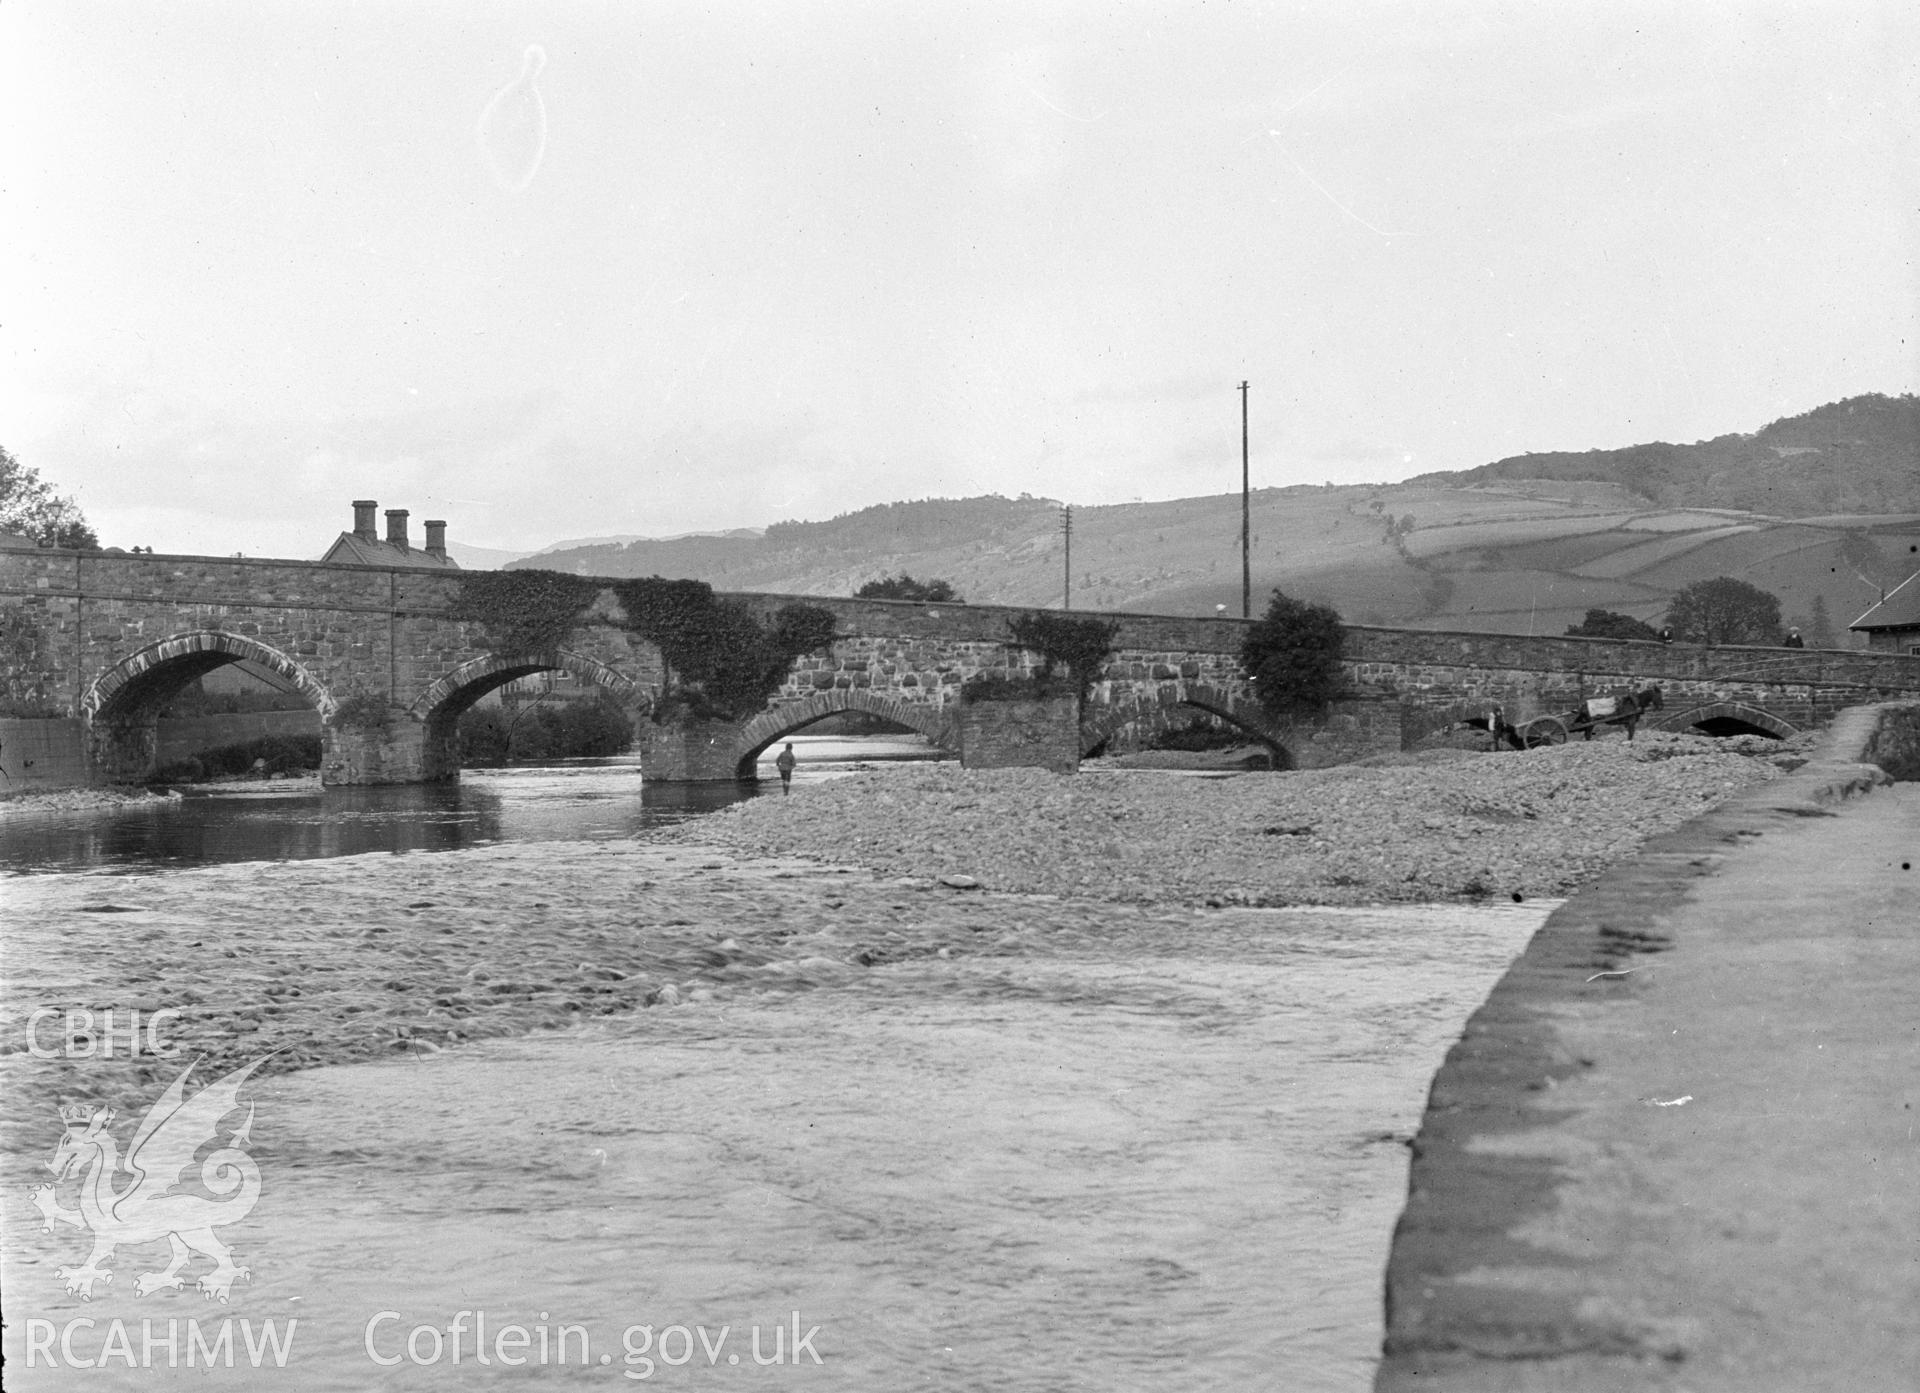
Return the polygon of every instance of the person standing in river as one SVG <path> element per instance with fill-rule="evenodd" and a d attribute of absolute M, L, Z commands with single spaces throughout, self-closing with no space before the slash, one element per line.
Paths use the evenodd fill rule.
<path fill-rule="evenodd" d="M 790 794 L 790 786 L 796 762 L 792 743 L 788 742 L 775 762 L 782 783 L 783 795 Z"/>

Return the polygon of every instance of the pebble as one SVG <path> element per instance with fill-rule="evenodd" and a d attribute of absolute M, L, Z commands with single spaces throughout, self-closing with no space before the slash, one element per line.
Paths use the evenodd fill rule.
<path fill-rule="evenodd" d="M 1349 904 L 1564 895 L 1647 837 L 1669 829 L 1751 783 L 1776 777 L 1804 753 L 1791 745 L 1643 731 L 1633 743 L 1617 737 L 1520 753 L 1416 752 L 1358 766 L 1204 779 L 1150 772 L 1088 772 L 1063 777 L 1035 770 L 966 771 L 950 764 L 884 769 L 810 785 L 790 799 L 757 799 L 667 833 L 669 839 L 724 844 L 736 852 L 856 863 L 902 886 L 928 877 L 949 888 L 1083 896 L 1138 902 L 1224 905 Z"/>

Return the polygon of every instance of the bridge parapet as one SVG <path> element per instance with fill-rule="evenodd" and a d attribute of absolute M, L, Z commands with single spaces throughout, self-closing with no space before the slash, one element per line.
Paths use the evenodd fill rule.
<path fill-rule="evenodd" d="M 457 770 L 456 719 L 482 693 L 519 674 L 565 667 L 613 692 L 638 715 L 666 679 L 658 651 L 629 630 L 610 591 L 601 594 L 560 651 L 494 653 L 481 624 L 453 619 L 461 573 L 264 559 L 0 549 L 0 614 L 19 641 L 9 652 L 2 715 L 61 715 L 87 726 L 99 777 L 136 777 L 150 759 L 152 724 L 165 699 L 210 666 L 245 658 L 289 676 L 328 719 L 323 732 L 338 778 L 408 780 L 449 776 Z M 1920 696 L 1920 657 L 1875 652 L 1741 648 L 1347 626 L 1347 697 L 1314 726 L 1285 727 L 1266 720 L 1238 663 L 1246 620 L 1100 613 L 1116 626 L 1115 652 L 1094 686 L 1082 736 L 1097 741 L 1130 722 L 1167 723 L 1183 708 L 1216 711 L 1308 765 L 1406 745 L 1439 726 L 1499 703 L 1515 716 L 1569 710 L 1588 697 L 1659 684 L 1667 695 L 1665 725 L 1689 724 L 1688 714 L 1777 732 L 1822 723 L 1840 706 Z M 1029 608 L 758 594 L 731 595 L 763 618 L 795 601 L 831 611 L 840 634 L 830 652 L 803 656 L 765 710 L 699 756 L 730 774 L 767 742 L 833 709 L 869 709 L 948 741 L 960 686 L 977 672 L 1022 672 L 1036 660 L 1013 646 L 1010 622 Z M 356 713 L 350 729 L 331 718 L 337 708 Z"/>

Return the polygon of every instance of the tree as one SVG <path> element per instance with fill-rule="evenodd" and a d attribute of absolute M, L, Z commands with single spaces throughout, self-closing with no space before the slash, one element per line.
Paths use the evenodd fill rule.
<path fill-rule="evenodd" d="M 855 593 L 855 598 L 862 598 L 930 602 L 961 603 L 961 598 L 949 582 L 938 579 L 925 582 L 917 581 L 904 572 L 897 577 L 885 577 L 865 583 Z"/>
<path fill-rule="evenodd" d="M 1736 644 L 1775 645 L 1781 637 L 1781 617 L 1778 597 L 1743 581 L 1724 576 L 1686 586 L 1671 599 L 1666 621 L 1678 640 L 1719 645 Z"/>
<path fill-rule="evenodd" d="M 1580 623 L 1567 629 L 1565 635 L 1612 639 L 1657 641 L 1658 632 L 1642 621 L 1627 615 L 1601 609 L 1589 609 Z"/>
<path fill-rule="evenodd" d="M 1823 594 L 1816 594 L 1813 601 L 1807 636 L 1815 648 L 1832 648 L 1838 646 L 1831 620 Z"/>
<path fill-rule="evenodd" d="M 99 549 L 99 540 L 72 499 L 56 494 L 31 466 L 24 465 L 4 448 L 0 446 L 0 530 L 22 533 L 42 545 L 76 549 Z"/>
<path fill-rule="evenodd" d="M 1340 616 L 1328 606 L 1295 600 L 1276 589 L 1264 616 L 1249 628 L 1241 649 L 1241 664 L 1250 676 L 1262 706 L 1277 718 L 1312 716 L 1322 713 L 1341 689 L 1344 630 Z"/>

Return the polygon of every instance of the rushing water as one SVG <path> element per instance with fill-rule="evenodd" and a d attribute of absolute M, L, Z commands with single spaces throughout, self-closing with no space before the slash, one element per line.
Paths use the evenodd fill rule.
<path fill-rule="evenodd" d="M 112 1261 L 120 1277 L 85 1305 L 53 1274 L 85 1258 L 86 1235 L 61 1224 L 48 1233 L 26 1198 L 28 1156 L 3 1159 L 10 1387 L 173 1385 L 340 1390 L 526 1386 L 1026 1390 L 1367 1389 L 1381 1334 L 1381 1275 L 1427 1081 L 1465 1019 L 1550 906 L 1530 906 L 1196 912 L 1089 936 L 1042 928 L 978 954 L 820 972 L 806 989 L 751 990 L 386 1064 L 315 1069 L 249 1084 L 262 1197 L 250 1216 L 218 1232 L 253 1274 L 223 1307 L 186 1290 L 135 1295 L 133 1277 L 165 1264 L 165 1245 L 130 1246 Z M 231 1318 L 236 1368 L 166 1368 L 168 1321 L 184 1366 L 191 1318 L 210 1341 Z M 245 1345 L 267 1322 L 299 1321 L 283 1368 L 253 1369 Z M 23 1320 L 41 1321 L 42 1356 L 25 1365 Z M 621 836 L 620 811 L 601 807 L 594 835 Z M 476 1363 L 475 1327 L 484 1316 L 492 1363 Z M 58 872 L 33 888 L 58 895 Z"/>
<path fill-rule="evenodd" d="M 0 823 L 0 871 L 27 873 L 86 868 L 135 872 L 226 862 L 324 858 L 373 852 L 452 851 L 504 841 L 600 840 L 629 837 L 693 817 L 778 787 L 771 748 L 762 764 L 760 784 L 667 785 L 642 782 L 637 756 L 571 761 L 551 766 L 469 770 L 457 784 L 323 788 L 310 781 L 214 784 L 184 788 L 180 797 L 112 807 L 29 814 Z M 932 758 L 937 752 L 920 737 L 797 737 L 793 740 L 803 779 L 832 776 L 873 763 Z"/>

